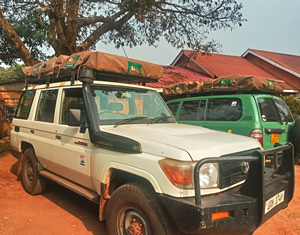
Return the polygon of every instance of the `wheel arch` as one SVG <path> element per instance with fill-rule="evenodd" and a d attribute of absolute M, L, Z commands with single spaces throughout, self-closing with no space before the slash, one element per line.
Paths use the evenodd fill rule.
<path fill-rule="evenodd" d="M 23 141 L 21 143 L 21 150 L 23 154 L 28 148 L 32 148 L 34 151 L 34 149 L 33 145 L 27 142 Z"/>
<path fill-rule="evenodd" d="M 101 196 L 99 208 L 99 220 L 101 221 L 105 220 L 106 216 L 106 209 L 107 203 L 110 197 L 115 190 L 121 186 L 130 182 L 136 182 L 141 183 L 154 192 L 161 193 L 161 189 L 158 183 L 154 177 L 148 172 L 139 169 L 135 169 L 138 171 L 129 171 L 124 169 L 120 169 L 120 167 L 116 168 L 111 167 L 107 170 L 103 181 L 100 188 L 101 192 Z"/>

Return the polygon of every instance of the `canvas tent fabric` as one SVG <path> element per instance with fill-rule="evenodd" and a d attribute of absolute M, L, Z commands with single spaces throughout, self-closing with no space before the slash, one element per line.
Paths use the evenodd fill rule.
<path fill-rule="evenodd" d="M 224 76 L 217 79 L 213 79 L 204 81 L 202 88 L 203 92 L 218 91 L 257 91 L 269 93 L 279 93 L 283 92 L 284 88 L 284 81 L 274 80 L 269 79 L 255 76 L 239 75 L 231 75 L 227 76 Z"/>
<path fill-rule="evenodd" d="M 202 84 L 197 84 L 197 85 L 190 83 L 178 83 L 165 88 L 163 93 L 166 95 L 175 95 L 196 93 L 217 92 L 252 92 L 275 93 L 279 93 L 283 92 L 284 88 L 284 82 L 282 81 L 269 79 L 255 76 L 237 75 L 231 75 L 227 76 L 224 76 L 217 79 L 212 79 L 204 80 Z"/>
<path fill-rule="evenodd" d="M 203 85 L 203 82 L 195 81 L 191 82 L 183 82 L 174 84 L 164 88 L 163 91 L 164 95 L 175 95 L 184 94 L 195 93 L 200 92 Z"/>
<path fill-rule="evenodd" d="M 134 77 L 143 77 L 148 78 L 155 81 L 162 77 L 163 70 L 161 66 L 154 64 L 129 58 L 113 55 L 101 52 L 84 51 L 70 55 L 71 56 L 62 55 L 58 57 L 54 57 L 46 62 L 42 62 L 33 66 L 25 67 L 24 66 L 23 71 L 27 77 L 31 77 L 40 78 L 46 75 L 54 75 L 58 77 L 62 75 L 70 73 L 70 71 L 76 71 L 79 75 L 79 71 L 83 69 L 91 69 L 97 72 L 100 72 L 116 74 L 121 74 Z"/>

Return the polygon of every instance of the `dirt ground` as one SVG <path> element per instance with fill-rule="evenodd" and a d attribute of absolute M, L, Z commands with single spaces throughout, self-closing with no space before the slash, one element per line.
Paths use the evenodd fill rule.
<path fill-rule="evenodd" d="M 31 196 L 24 191 L 15 174 L 17 169 L 17 159 L 7 153 L 2 153 L 0 156 L 0 234 L 11 235 L 21 234 L 24 235 L 42 235 L 78 234 L 82 235 L 89 234 L 93 234 L 106 235 L 106 230 L 105 223 L 98 221 L 98 206 L 86 199 L 54 183 L 49 184 L 47 190 L 43 195 Z M 300 228 L 300 167 L 296 165 L 296 188 L 294 197 L 288 208 L 280 212 L 268 221 L 253 234 L 257 235 L 285 235 L 290 234 L 294 235 L 299 234 Z"/>

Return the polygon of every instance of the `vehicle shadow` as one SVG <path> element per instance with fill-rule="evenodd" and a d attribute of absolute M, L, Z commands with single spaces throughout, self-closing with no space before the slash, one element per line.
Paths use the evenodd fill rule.
<path fill-rule="evenodd" d="M 85 198 L 62 186 L 53 182 L 49 181 L 46 192 L 41 194 L 46 198 L 64 210 L 71 214 L 77 218 L 83 223 L 87 230 L 93 234 L 98 235 L 107 235 L 106 229 L 105 222 L 100 222 L 98 218 L 99 212 L 99 206 Z"/>
<path fill-rule="evenodd" d="M 95 235 L 107 235 L 106 227 L 104 222 L 100 222 L 98 218 L 99 212 L 99 206 L 85 198 L 64 187 L 49 180 L 46 191 L 41 195 L 44 197 L 70 214 L 71 214 L 79 220 L 80 220 L 87 230 L 87 232 L 90 232 Z M 11 173 L 17 176 L 17 180 L 20 180 L 17 175 L 19 162 L 16 158 L 16 162 L 9 168 Z M 6 155 L 0 153 L 0 157 Z"/>

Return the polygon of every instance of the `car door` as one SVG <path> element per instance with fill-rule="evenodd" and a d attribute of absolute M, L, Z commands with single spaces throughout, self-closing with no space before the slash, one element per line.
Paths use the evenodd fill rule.
<path fill-rule="evenodd" d="M 48 89 L 46 90 L 41 90 L 36 92 L 40 94 L 39 95 L 38 102 L 35 111 L 33 120 L 29 124 L 29 142 L 33 145 L 34 149 L 36 155 L 43 167 L 47 169 L 51 163 L 51 147 L 54 142 L 54 136 L 53 123 L 55 111 L 56 104 L 58 95 L 58 89 Z"/>
<path fill-rule="evenodd" d="M 181 123 L 188 124 L 192 125 L 203 126 L 204 122 L 205 110 L 206 104 L 206 100 L 204 99 L 195 99 L 191 100 L 183 100 L 180 111 L 178 115 L 178 122 Z"/>
<path fill-rule="evenodd" d="M 91 159 L 92 145 L 89 139 L 88 129 L 86 129 L 84 133 L 80 133 L 80 126 L 69 126 L 68 123 L 70 113 L 70 109 L 77 109 L 84 110 L 82 94 L 82 88 L 66 88 L 61 90 L 62 99 L 61 99 L 53 127 L 55 134 L 55 140 L 52 146 L 52 158 L 51 156 L 52 165 L 51 170 L 57 174 L 93 190 L 94 188 L 91 182 Z"/>
<path fill-rule="evenodd" d="M 247 136 L 249 133 L 248 129 L 251 128 L 247 123 L 241 120 L 243 112 L 243 104 L 241 99 L 237 97 L 221 97 L 217 98 L 209 98 L 206 111 L 206 117 L 205 121 L 204 126 L 205 127 L 215 130 L 232 133 L 243 135 Z"/>
<path fill-rule="evenodd" d="M 270 96 L 261 96 L 257 97 L 257 101 L 260 113 L 260 121 L 262 126 L 263 132 L 263 147 L 266 149 L 273 148 L 274 144 L 278 142 L 284 144 L 290 141 L 291 137 L 292 127 L 293 123 L 293 119 L 288 108 L 284 102 L 280 99 L 269 95 Z"/>

